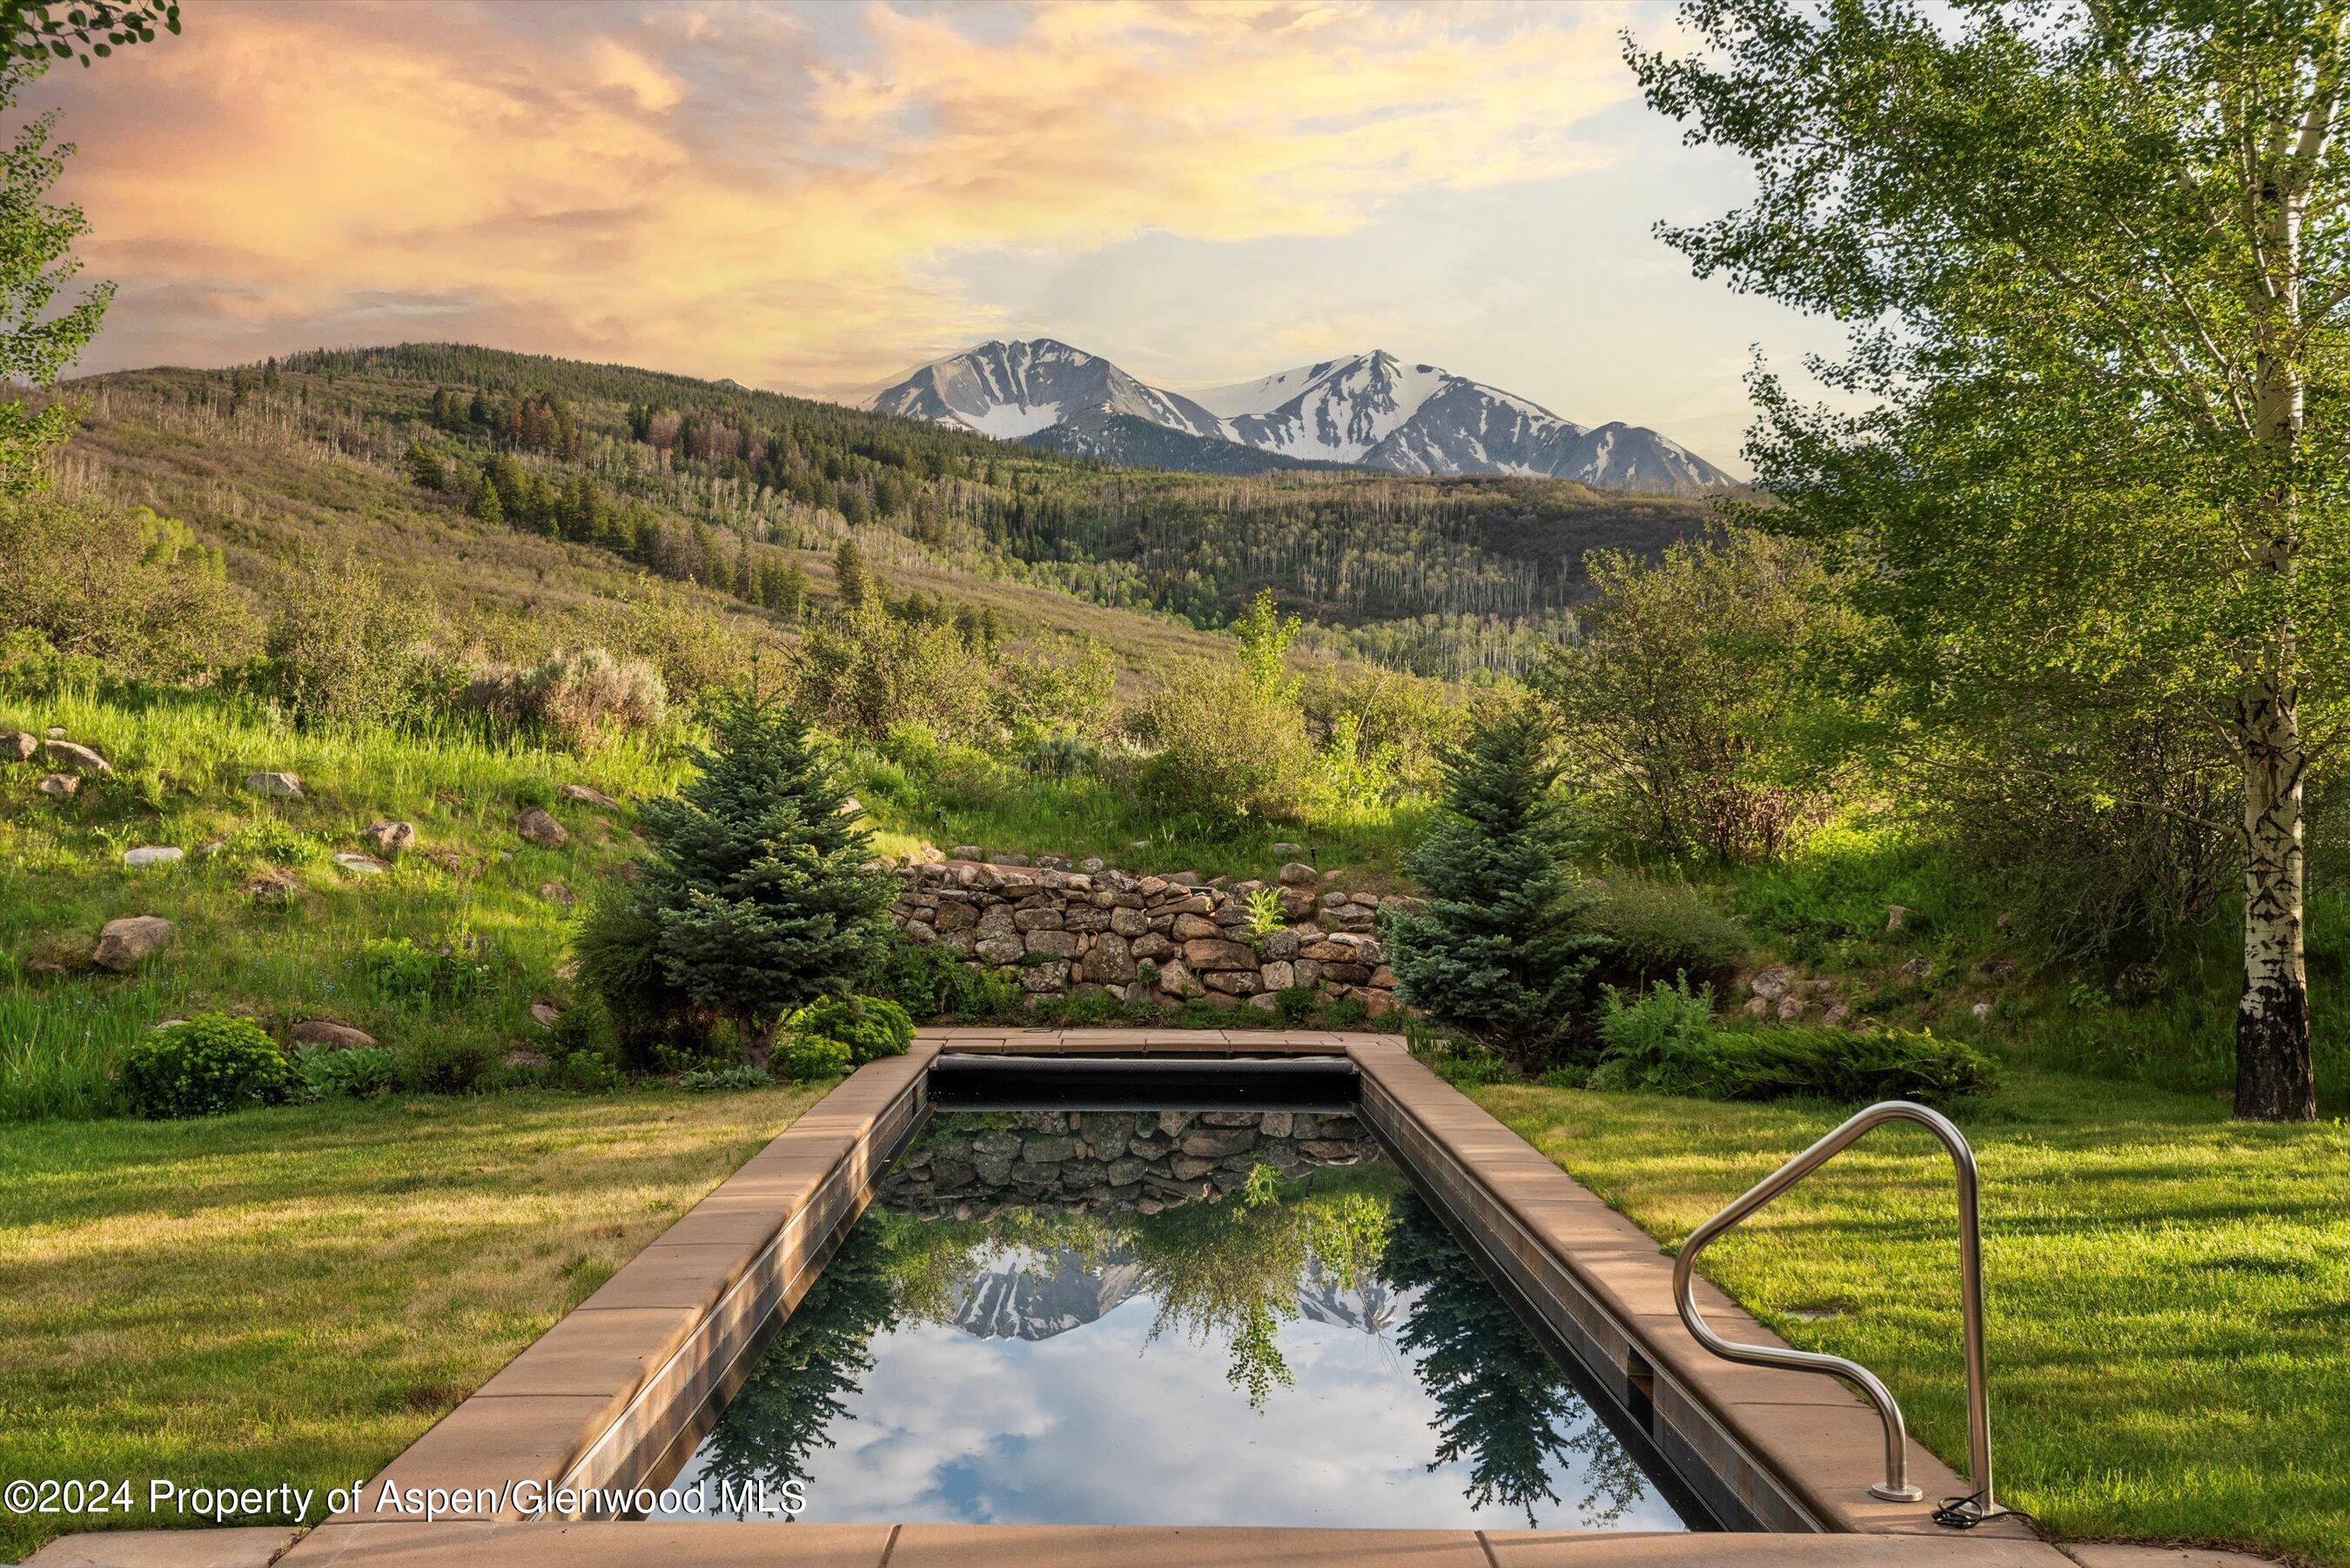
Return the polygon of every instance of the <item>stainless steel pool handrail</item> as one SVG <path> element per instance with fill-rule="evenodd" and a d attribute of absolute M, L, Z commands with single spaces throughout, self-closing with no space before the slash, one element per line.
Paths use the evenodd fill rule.
<path fill-rule="evenodd" d="M 1880 1124 L 1899 1119 L 1923 1126 L 1943 1144 L 1952 1158 L 1956 1178 L 1971 1496 L 1954 1506 L 1963 1517 L 1954 1522 L 1970 1522 L 1994 1513 L 1982 1310 L 1977 1163 L 1966 1139 L 1948 1118 L 1922 1104 L 1890 1100 L 1864 1108 L 1693 1231 L 1676 1258 L 1673 1290 L 1680 1320 L 1700 1345 L 1715 1355 L 1731 1361 L 1835 1376 L 1851 1385 L 1875 1407 L 1884 1425 L 1886 1476 L 1868 1491 L 1884 1501 L 1918 1501 L 1923 1494 L 1908 1478 L 1906 1425 L 1898 1403 L 1878 1377 L 1854 1361 L 1835 1355 L 1728 1341 L 1706 1325 L 1694 1299 L 1695 1263 L 1705 1247 Z"/>

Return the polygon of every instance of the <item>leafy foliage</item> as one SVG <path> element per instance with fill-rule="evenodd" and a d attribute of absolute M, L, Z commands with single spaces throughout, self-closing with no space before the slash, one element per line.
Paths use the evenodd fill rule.
<path fill-rule="evenodd" d="M 290 1063 L 265 1030 L 252 1021 L 211 1012 L 152 1031 L 121 1053 L 120 1070 L 124 1093 L 137 1114 L 156 1118 L 203 1116 L 280 1101 L 296 1083 Z"/>
<path fill-rule="evenodd" d="M 835 1041 L 846 1047 L 852 1068 L 886 1056 L 903 1054 L 911 1042 L 915 1027 L 905 1010 L 893 1001 L 868 996 L 854 995 L 824 998 L 795 1012 L 785 1023 L 795 1043 L 816 1037 Z"/>

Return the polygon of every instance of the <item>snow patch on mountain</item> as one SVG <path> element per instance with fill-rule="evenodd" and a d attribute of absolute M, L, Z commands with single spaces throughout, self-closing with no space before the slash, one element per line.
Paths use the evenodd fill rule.
<path fill-rule="evenodd" d="M 1118 419 L 1139 420 L 1211 444 L 1170 450 L 1158 460 L 1178 467 L 1228 472 L 1249 472 L 1247 451 L 1284 458 L 1435 476 L 1487 474 L 1562 478 L 1610 488 L 1679 492 L 1731 485 L 1731 476 L 1655 431 L 1615 421 L 1591 430 L 1515 394 L 1378 349 L 1184 395 L 1146 385 L 1109 361 L 1052 338 L 991 342 L 925 366 L 879 392 L 868 405 L 880 411 L 951 423 L 981 434 L 1040 443 L 1112 458 L 1149 444 L 1117 432 Z"/>

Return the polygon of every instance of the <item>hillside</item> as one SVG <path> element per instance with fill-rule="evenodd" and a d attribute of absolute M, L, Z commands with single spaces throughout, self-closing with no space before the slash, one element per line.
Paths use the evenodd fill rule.
<path fill-rule="evenodd" d="M 442 345 L 302 355 L 265 371 L 151 370 L 88 378 L 68 387 L 88 409 L 66 462 L 67 479 L 186 520 L 244 576 L 273 570 L 302 549 L 349 547 L 463 620 L 492 653 L 518 628 L 598 618 L 600 602 L 643 577 L 665 579 L 732 615 L 773 622 L 781 575 L 795 566 L 821 591 L 828 553 L 852 535 L 888 578 L 1046 627 L 1106 632 L 1130 663 L 1190 647 L 1190 628 L 1222 627 L 1261 587 L 1313 622 L 1310 645 L 1432 675 L 1519 670 L 1534 639 L 1570 629 L 1588 548 L 1652 550 L 1704 526 L 1706 503 L 1537 480 L 1412 478 L 1318 470 L 1225 476 L 1121 468 L 900 418 L 650 372 Z M 495 524 L 472 515 L 482 473 L 494 462 L 508 502 Z"/>

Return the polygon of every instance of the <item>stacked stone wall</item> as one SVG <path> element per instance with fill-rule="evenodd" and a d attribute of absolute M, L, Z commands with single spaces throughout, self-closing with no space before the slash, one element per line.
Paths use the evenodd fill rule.
<path fill-rule="evenodd" d="M 1069 866 L 955 858 L 901 867 L 903 889 L 891 918 L 911 940 L 945 947 L 970 965 L 1000 971 L 1035 999 L 1103 992 L 1126 1000 L 1204 1000 L 1212 1004 L 1274 1010 L 1279 992 L 1299 987 L 1326 998 L 1354 998 L 1374 1017 L 1395 1010 L 1394 978 L 1376 930 L 1379 909 L 1402 899 L 1325 888 L 1310 867 L 1284 866 L 1280 881 L 1216 885 L 1189 874 L 1139 875 L 1089 861 Z M 1279 923 L 1268 926 L 1258 915 L 1265 904 L 1279 909 Z"/>

